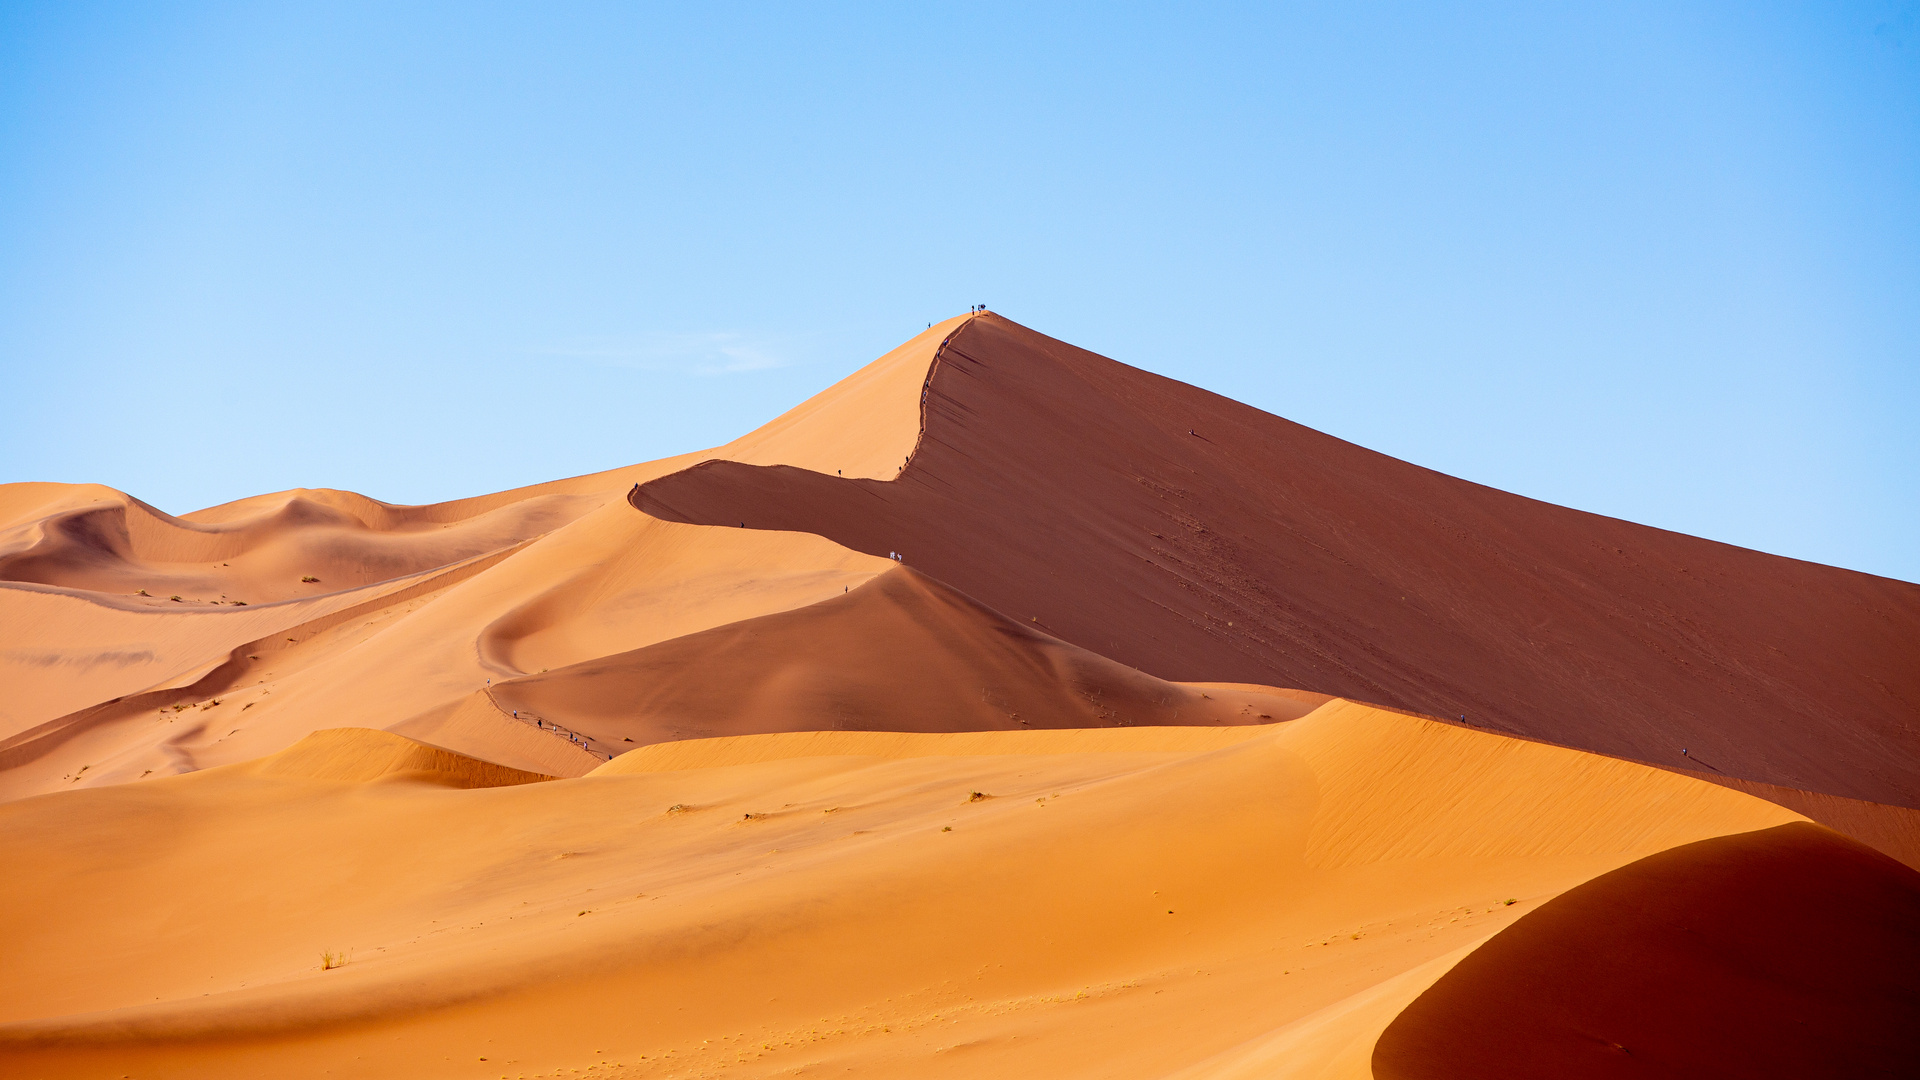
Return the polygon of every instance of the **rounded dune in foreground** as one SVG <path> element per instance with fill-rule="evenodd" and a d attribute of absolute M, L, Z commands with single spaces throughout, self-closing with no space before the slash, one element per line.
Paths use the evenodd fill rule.
<path fill-rule="evenodd" d="M 1812 824 L 1798 823 L 1704 840 L 1662 852 L 1597 878 L 1547 903 L 1464 958 L 1394 1020 L 1373 1051 L 1373 1074 L 1381 1080 L 1495 1080 L 1550 1075 L 1576 1080 L 1624 1077 L 1835 1078 L 1908 1075 L 1920 1064 L 1920 1027 L 1913 1024 L 1920 988 L 1920 874 L 1854 841 Z"/>

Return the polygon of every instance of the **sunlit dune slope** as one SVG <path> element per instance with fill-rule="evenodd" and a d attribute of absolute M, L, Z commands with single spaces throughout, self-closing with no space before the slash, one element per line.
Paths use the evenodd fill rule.
<path fill-rule="evenodd" d="M 1250 724 L 1212 727 L 1136 727 L 1027 729 L 1017 740 L 997 734 L 1005 729 L 937 733 L 898 731 L 794 731 L 746 737 L 733 736 L 654 743 L 622 754 L 598 766 L 589 775 L 618 776 L 731 766 L 799 758 L 852 756 L 887 758 L 1136 753 L 1195 753 L 1227 747 L 1268 734 L 1264 729 Z"/>
<path fill-rule="evenodd" d="M 493 703 L 518 715 L 562 724 L 613 750 L 664 740 L 781 731 L 844 730 L 970 731 L 1001 729 L 1145 725 L 1261 723 L 1300 716 L 1325 698 L 1292 699 L 1257 690 L 1191 687 L 1165 682 L 1053 638 L 1035 624 L 1020 625 L 907 568 L 897 568 L 846 593 L 809 605 L 666 640 L 657 644 L 495 684 L 489 692 Z"/>
<path fill-rule="evenodd" d="M 1557 897 L 1463 959 L 1392 1022 L 1377 1044 L 1372 1067 L 1378 1080 L 1491 1080 L 1531 1078 L 1842 1078 L 1913 1075 L 1920 1055 L 1920 873 L 1819 826 L 1802 823 L 1697 842 L 1635 862 Z"/>
<path fill-rule="evenodd" d="M 1257 681 L 1361 698 L 1626 757 L 1886 803 L 1920 804 L 1920 586 L 1760 553 L 1524 499 L 1400 462 L 1218 396 L 1105 359 L 988 314 L 961 324 L 946 341 L 930 378 L 923 438 L 897 480 L 854 480 L 804 468 L 709 462 L 650 481 L 630 496 L 640 510 L 669 520 L 815 532 L 866 553 L 900 552 L 911 566 L 1020 621 L 1036 616 L 1058 637 L 1164 679 Z"/>
<path fill-rule="evenodd" d="M 952 325 L 943 323 L 749 435 L 714 451 L 431 506 L 394 506 L 348 492 L 305 490 L 253 497 L 175 518 L 100 485 L 0 484 L 0 678 L 0 797 L 183 771 L 269 753 L 316 729 L 346 723 L 412 727 L 425 737 L 446 736 L 475 752 L 536 770 L 584 771 L 593 762 L 568 745 L 484 715 L 436 716 L 492 681 L 563 665 L 827 597 L 892 565 L 810 536 L 771 539 L 764 533 L 695 540 L 712 532 L 639 519 L 618 500 L 633 484 L 704 458 L 733 456 L 867 476 L 893 476 L 919 435 L 918 397 L 933 351 Z"/>
<path fill-rule="evenodd" d="M 1570 887 L 1675 845 L 1801 820 L 1765 801 L 1662 770 L 1334 701 L 1298 721 L 1245 728 L 1010 731 L 925 735 L 854 732 L 753 736 L 659 749 L 745 764 L 615 762 L 589 778 L 460 790 L 408 769 L 353 783 L 334 770 L 250 764 L 0 805 L 0 858 L 11 878 L 0 898 L 0 1071 L 30 1076 L 535 1076 L 783 1075 L 1152 1077 L 1226 1074 L 1254 1048 L 1290 1038 L 1301 1075 L 1363 1075 L 1378 1030 L 1469 948 Z M 808 756 L 757 753 L 749 744 L 811 739 Z M 351 734 L 328 732 L 280 756 L 283 764 Z M 344 968 L 321 971 L 321 952 L 350 957 Z"/>
<path fill-rule="evenodd" d="M 181 597 L 180 603 L 263 602 L 315 595 L 418 573 L 512 545 L 572 521 L 635 483 L 704 458 L 787 464 L 856 477 L 890 478 L 898 473 L 919 434 L 919 393 L 939 341 L 960 319 L 929 330 L 755 431 L 715 451 L 488 495 L 423 506 L 397 506 L 344 490 L 304 489 L 257 496 L 176 517 L 103 485 L 0 484 L 0 581 L 30 582 L 97 592 Z"/>
<path fill-rule="evenodd" d="M 706 529 L 647 519 L 616 501 L 555 532 L 494 558 L 476 573 L 448 571 L 413 595 L 399 594 L 393 604 L 369 603 L 231 650 L 208 675 L 178 690 L 148 692 L 49 722 L 31 756 L 0 775 L 0 794 L 17 795 L 229 764 L 282 749 L 311 731 L 348 724 L 396 728 L 415 737 L 528 771 L 578 774 L 595 765 L 563 740 L 499 711 L 449 724 L 436 714 L 501 680 L 836 596 L 894 565 L 808 535 Z"/>
<path fill-rule="evenodd" d="M 885 480 L 897 477 L 920 438 L 922 393 L 938 347 L 967 317 L 956 317 L 935 325 L 817 395 L 707 456 L 757 465 L 786 465 L 844 477 Z"/>
<path fill-rule="evenodd" d="M 552 780 L 551 776 L 511 769 L 383 731 L 361 728 L 318 730 L 287 749 L 237 768 L 262 777 L 315 779 L 362 783 L 401 776 L 461 788 L 494 787 Z"/>
<path fill-rule="evenodd" d="M 0 745 L 34 727 L 96 703 L 157 687 L 191 684 L 242 644 L 412 589 L 422 581 L 441 578 L 454 568 L 445 568 L 360 589 L 280 603 L 235 608 L 169 604 L 33 585 L 0 584 L 0 680 Z"/>
<path fill-rule="evenodd" d="M 116 689 L 146 688 L 36 723 L 14 722 L 0 737 L 0 799 L 83 783 L 118 782 L 197 766 L 190 747 L 234 733 L 220 724 L 246 725 L 245 710 L 266 700 L 265 680 L 256 678 L 303 639 L 329 639 L 341 630 L 422 601 L 491 567 L 505 552 L 380 585 L 217 616 L 190 610 L 162 615 L 128 613 L 94 603 L 88 594 L 16 592 L 6 600 L 12 614 L 36 613 L 39 622 L 12 625 L 12 632 L 44 649 L 67 639 L 92 645 L 61 652 L 9 651 L 0 671 L 11 667 L 10 704 L 44 712 L 48 703 L 31 691 L 52 686 L 80 700 Z M 114 634 L 155 633 L 163 632 L 163 640 L 113 650 Z M 242 701 L 222 712 L 211 712 L 227 702 L 220 696 L 246 684 Z"/>

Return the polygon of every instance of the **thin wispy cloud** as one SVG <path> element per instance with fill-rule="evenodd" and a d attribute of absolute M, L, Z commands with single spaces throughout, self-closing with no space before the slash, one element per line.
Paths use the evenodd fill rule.
<path fill-rule="evenodd" d="M 587 337 L 572 339 L 534 350 L 539 355 L 635 370 L 671 372 L 704 376 L 713 376 L 769 370 L 789 366 L 792 361 L 783 345 L 771 337 L 732 331 L 686 333 L 657 333 L 624 337 Z"/>

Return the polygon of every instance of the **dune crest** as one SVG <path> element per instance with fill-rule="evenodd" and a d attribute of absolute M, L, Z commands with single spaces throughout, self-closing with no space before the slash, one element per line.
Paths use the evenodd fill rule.
<path fill-rule="evenodd" d="M 936 354 L 967 317 L 961 316 L 940 322 L 832 386 L 752 432 L 718 449 L 710 457 L 756 465 L 784 465 L 828 475 L 879 480 L 897 478 L 920 440 L 922 396 Z"/>
<path fill-rule="evenodd" d="M 913 567 L 1019 620 L 1037 615 L 1061 638 L 1167 680 L 1260 682 L 1367 700 L 1656 764 L 1713 769 L 1746 779 L 1889 804 L 1920 807 L 1920 743 L 1913 720 L 1920 693 L 1920 585 L 1792 560 L 1537 502 L 1435 473 L 1332 438 L 1264 412 L 1075 348 L 991 314 L 957 327 L 929 379 L 925 435 L 897 481 L 844 479 L 797 468 L 711 461 L 646 482 L 628 498 L 641 511 L 670 520 L 816 533 L 871 555 L 899 551 Z"/>

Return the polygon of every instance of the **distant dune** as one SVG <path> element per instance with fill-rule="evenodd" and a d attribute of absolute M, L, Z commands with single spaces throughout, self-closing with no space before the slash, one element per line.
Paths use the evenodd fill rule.
<path fill-rule="evenodd" d="M 176 517 L 96 485 L 0 485 L 0 1075 L 43 1077 L 755 1077 L 1414 1078 L 1902 1075 L 1920 1048 L 1920 588 L 1528 501 L 1391 459 L 980 313 L 943 322 L 761 428 L 714 450 L 449 503 L 409 508 L 329 489 L 264 495 Z"/>

